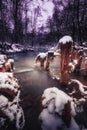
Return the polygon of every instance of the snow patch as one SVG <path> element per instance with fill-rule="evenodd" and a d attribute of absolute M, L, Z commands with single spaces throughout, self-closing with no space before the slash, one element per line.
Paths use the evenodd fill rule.
<path fill-rule="evenodd" d="M 62 91 L 56 88 L 57 87 L 51 87 L 53 88 L 49 88 L 45 90 L 42 96 L 43 99 L 42 104 L 44 108 L 39 117 L 39 121 L 40 119 L 42 123 L 41 128 L 42 126 L 42 130 L 59 130 L 57 129 L 61 130 L 59 129 L 66 130 L 80 130 L 79 127 L 75 121 L 73 117 L 76 115 L 75 110 L 73 99 L 66 94 Z M 66 124 L 62 118 L 62 115 L 64 111 L 63 111 L 65 107 L 65 104 L 68 102 L 70 102 L 71 110 L 70 109 L 71 113 L 70 111 L 71 117 L 70 126 L 68 127 L 67 128 Z"/>
<path fill-rule="evenodd" d="M 42 57 L 42 59 L 46 57 L 47 55 L 48 54 L 43 52 L 41 53 L 40 53 L 36 56 L 39 57 L 39 55 L 41 59 Z"/>
<path fill-rule="evenodd" d="M 65 44 L 70 42 L 73 43 L 72 37 L 70 36 L 66 36 L 62 37 L 59 41 L 59 43 Z"/>
<path fill-rule="evenodd" d="M 57 112 L 61 115 L 62 110 L 64 109 L 64 105 L 69 101 L 72 101 L 72 98 L 71 98 L 66 94 L 62 91 L 58 89 L 55 87 L 51 88 L 49 88 L 45 90 L 42 96 L 42 97 L 46 98 L 42 101 L 42 105 L 44 106 L 48 105 L 49 102 L 53 99 L 55 99 L 55 112 Z"/>

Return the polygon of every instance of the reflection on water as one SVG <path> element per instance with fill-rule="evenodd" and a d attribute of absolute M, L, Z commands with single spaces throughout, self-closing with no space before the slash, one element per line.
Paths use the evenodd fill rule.
<path fill-rule="evenodd" d="M 37 51 L 31 52 L 33 51 L 29 52 L 25 52 L 19 53 L 8 54 L 9 59 L 10 58 L 14 58 L 15 61 L 19 61 L 18 60 L 27 58 L 36 56 L 38 53 Z"/>
<path fill-rule="evenodd" d="M 17 72 L 16 74 L 19 81 L 19 83 L 21 87 L 21 97 L 22 101 L 21 104 L 23 107 L 25 116 L 26 124 L 24 130 L 41 130 L 38 121 L 38 117 L 40 113 L 41 105 L 41 100 L 40 98 L 43 92 L 46 88 L 49 88 L 54 86 L 59 88 L 60 85 L 58 80 L 54 79 L 51 78 L 46 71 L 38 69 L 39 67 L 38 65 L 37 69 L 34 65 L 35 63 L 34 57 L 38 54 L 37 50 L 35 53 L 35 51 L 33 52 L 19 53 L 8 55 L 8 57 L 16 59 L 15 60 L 15 72 Z M 57 59 L 53 59 L 55 60 L 51 63 L 50 70 L 50 72 L 54 75 L 58 75 L 60 70 L 60 63 L 58 57 Z M 82 75 L 82 74 L 77 75 L 73 74 L 72 77 L 73 78 L 75 78 L 79 80 L 86 85 L 87 85 L 87 77 Z"/>
<path fill-rule="evenodd" d="M 29 52 L 25 52 L 19 53 L 9 54 L 8 57 L 10 58 L 14 58 L 15 62 L 16 73 L 17 72 L 22 72 L 23 71 L 24 73 L 24 70 L 27 72 L 26 70 L 30 70 L 36 67 L 34 66 L 35 64 L 35 59 L 36 55 L 40 52 L 36 51 L 31 51 Z M 51 76 L 55 75 L 55 77 L 58 77 L 60 72 L 60 66 L 59 59 L 57 58 L 55 59 L 53 59 L 55 60 L 51 62 L 50 68 L 51 74 L 54 74 Z M 84 76 L 84 74 L 82 72 L 77 75 L 75 74 L 71 75 L 72 78 L 75 78 L 79 80 L 85 85 L 87 85 L 87 76 Z"/>

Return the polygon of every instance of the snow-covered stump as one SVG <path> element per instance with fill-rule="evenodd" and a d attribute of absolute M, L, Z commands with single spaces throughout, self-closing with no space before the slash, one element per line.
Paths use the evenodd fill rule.
<path fill-rule="evenodd" d="M 60 82 L 66 84 L 69 82 L 70 78 L 69 70 L 70 72 L 69 67 L 69 63 L 71 60 L 71 55 L 73 47 L 72 48 L 73 42 L 73 41 L 71 37 L 69 36 L 65 36 L 59 40 L 60 52 L 61 56 L 61 60 L 60 63 L 61 61 L 60 65 L 61 63 L 60 67 L 61 65 L 60 71 L 61 75 L 60 73 Z"/>
<path fill-rule="evenodd" d="M 3 120 L 2 123 L 0 122 L 0 127 L 1 130 L 4 126 L 6 127 L 10 127 L 8 126 L 10 125 L 14 125 L 12 126 L 17 128 L 15 129 L 19 129 L 18 130 L 23 128 L 25 120 L 24 121 L 24 116 L 23 111 L 20 105 L 19 106 L 20 96 L 20 85 L 19 87 L 17 79 L 14 77 L 13 73 L 6 72 L 2 73 L 4 72 L 0 72 L 0 121 L 1 121 L 2 119 Z M 9 122 L 9 124 L 7 124 L 7 126 L 6 125 L 7 122 Z"/>
<path fill-rule="evenodd" d="M 46 62 L 47 53 L 41 52 L 43 53 L 40 53 L 36 56 L 35 61 L 35 63 L 39 63 L 38 62 L 40 63 L 40 68 L 43 69 L 44 68 L 45 60 Z"/>
<path fill-rule="evenodd" d="M 49 70 L 51 60 L 54 58 L 54 52 L 52 51 L 48 51 L 47 57 L 46 60 L 46 66 L 45 68 L 48 72 Z"/>
<path fill-rule="evenodd" d="M 13 72 L 14 70 L 14 59 L 8 59 L 6 63 L 5 62 L 5 66 L 6 72 Z"/>

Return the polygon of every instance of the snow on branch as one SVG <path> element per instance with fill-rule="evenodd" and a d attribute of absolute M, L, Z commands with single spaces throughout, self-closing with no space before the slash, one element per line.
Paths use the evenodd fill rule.
<path fill-rule="evenodd" d="M 70 87 L 74 90 L 70 93 L 70 95 L 75 96 L 75 95 L 77 96 L 73 98 L 77 98 L 77 99 L 82 97 L 83 95 L 83 97 L 86 96 L 87 96 L 87 86 L 83 85 L 80 81 L 75 79 L 71 79 L 71 81 L 69 83 Z M 85 92 L 85 90 L 86 90 L 86 91 Z M 80 97 L 79 98 L 79 96 L 80 96 Z"/>
<path fill-rule="evenodd" d="M 10 95 L 14 97 L 17 93 L 19 88 L 19 86 L 17 80 L 13 75 L 13 73 L 6 72 L 2 73 L 4 72 L 0 72 L 0 92 L 4 92 L 5 90 L 5 92 L 13 95 Z"/>

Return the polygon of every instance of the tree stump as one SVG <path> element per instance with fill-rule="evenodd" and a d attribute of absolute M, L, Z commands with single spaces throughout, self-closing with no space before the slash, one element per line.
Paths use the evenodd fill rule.
<path fill-rule="evenodd" d="M 49 50 L 46 60 L 46 65 L 45 69 L 48 71 L 49 71 L 50 63 L 54 56 L 54 52 L 50 52 Z"/>
<path fill-rule="evenodd" d="M 59 44 L 61 52 L 59 53 L 61 53 L 61 57 L 60 66 L 61 66 L 60 71 L 61 75 L 60 73 L 60 82 L 66 84 L 68 83 L 70 79 L 70 75 L 69 71 L 68 67 L 69 69 L 69 63 L 71 60 L 71 54 L 73 49 L 72 44 L 73 46 L 73 41 L 71 37 L 69 36 L 65 36 L 59 40 Z"/>

